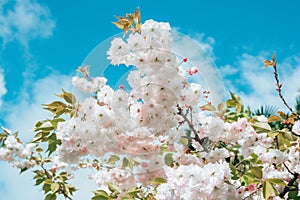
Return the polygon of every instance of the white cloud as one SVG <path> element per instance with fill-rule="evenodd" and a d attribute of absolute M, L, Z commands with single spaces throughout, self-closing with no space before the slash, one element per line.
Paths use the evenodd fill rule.
<path fill-rule="evenodd" d="M 226 76 L 228 76 L 236 74 L 238 71 L 238 69 L 237 68 L 227 64 L 227 65 L 220 67 L 220 71 L 221 75 L 225 77 Z"/>
<path fill-rule="evenodd" d="M 37 38 L 47 38 L 52 35 L 55 24 L 54 20 L 51 18 L 51 14 L 49 10 L 44 6 L 32 0 L 16 0 L 12 1 L 0 0 L 0 37 L 2 40 L 4 46 L 9 42 L 16 40 L 20 42 L 23 46 L 27 47 L 29 40 Z"/>
<path fill-rule="evenodd" d="M 278 96 L 276 89 L 275 81 L 272 67 L 265 69 L 264 67 L 263 60 L 268 59 L 272 56 L 271 55 L 263 52 L 258 55 L 254 55 L 244 54 L 238 58 L 236 63 L 231 66 L 226 65 L 224 71 L 231 68 L 238 69 L 236 78 L 226 79 L 226 73 L 224 74 L 226 81 L 225 81 L 227 88 L 237 93 L 241 96 L 244 103 L 254 109 L 261 107 L 259 106 L 267 105 L 276 106 L 284 111 L 288 111 L 287 110 Z M 294 107 L 295 99 L 297 95 L 299 95 L 298 91 L 300 87 L 299 76 L 300 78 L 300 59 L 299 55 L 295 55 L 284 59 L 279 59 L 284 61 L 278 63 L 277 66 L 280 80 L 283 85 L 282 91 L 286 99 L 290 106 Z M 243 90 L 243 88 L 247 88 L 247 91 Z"/>
<path fill-rule="evenodd" d="M 65 89 L 67 91 L 72 91 L 73 87 L 71 84 L 71 76 L 64 75 L 54 72 L 46 77 L 38 79 L 33 82 L 32 81 L 30 86 L 25 88 L 20 94 L 18 102 L 13 105 L 9 105 L 7 102 L 9 109 L 8 114 L 5 119 L 8 127 L 14 130 L 20 130 L 24 135 L 32 136 L 32 134 L 28 134 L 34 127 L 36 121 L 49 117 L 49 112 L 43 109 L 42 108 L 42 104 L 49 103 L 58 97 L 53 96 L 56 94 L 61 93 L 61 89 Z M 32 91 L 27 91 L 30 89 Z"/>
<path fill-rule="evenodd" d="M 0 108 L 1 106 L 3 102 L 2 103 L 2 98 L 7 92 L 7 90 L 5 86 L 6 82 L 5 81 L 3 69 L 0 68 Z"/>

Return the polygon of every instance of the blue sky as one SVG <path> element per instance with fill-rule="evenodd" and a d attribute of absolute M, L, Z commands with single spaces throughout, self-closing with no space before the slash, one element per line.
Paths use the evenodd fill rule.
<path fill-rule="evenodd" d="M 130 0 L 126 1 L 114 0 L 105 1 L 93 0 L 79 0 L 75 1 L 61 0 L 0 0 L 0 123 L 9 128 L 23 132 L 25 140 L 30 137 L 30 133 L 35 121 L 46 116 L 45 112 L 41 110 L 41 104 L 49 102 L 54 94 L 59 92 L 62 87 L 71 89 L 70 80 L 75 71 L 92 49 L 106 39 L 121 32 L 111 22 L 115 20 L 113 15 L 121 15 L 132 12 L 139 6 L 141 10 L 142 21 L 149 19 L 168 22 L 180 32 L 189 36 L 201 44 L 214 61 L 222 76 L 226 88 L 237 93 L 243 97 L 245 103 L 257 107 L 264 104 L 282 106 L 281 102 L 277 99 L 271 69 L 263 69 L 263 60 L 271 57 L 275 49 L 278 56 L 280 76 L 282 78 L 284 93 L 292 104 L 299 93 L 300 83 L 300 24 L 300 2 L 296 0 L 283 1 L 275 0 L 258 1 L 258 0 L 247 1 L 231 0 L 227 1 L 219 0 L 202 1 L 196 0 L 186 1 Z M 30 174 L 20 177 L 16 170 L 10 169 L 8 165 L 0 162 L 0 185 L 1 197 L 8 196 L 4 199 L 18 199 L 17 186 L 23 187 L 27 199 L 40 199 L 38 189 L 31 191 L 33 183 L 30 178 Z"/>

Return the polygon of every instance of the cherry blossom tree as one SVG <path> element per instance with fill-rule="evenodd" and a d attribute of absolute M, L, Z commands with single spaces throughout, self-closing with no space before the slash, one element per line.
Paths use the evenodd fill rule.
<path fill-rule="evenodd" d="M 187 77 L 200 73 L 196 65 L 187 70 L 182 67 L 182 63 L 189 62 L 188 58 L 178 58 L 171 50 L 173 40 L 169 23 L 148 20 L 141 24 L 139 8 L 134 13 L 121 17 L 113 24 L 124 30 L 124 37 L 113 39 L 107 53 L 112 65 L 123 65 L 136 67 L 129 74 L 127 78 L 130 90 L 121 85 L 116 91 L 109 86 L 105 77 L 92 77 L 89 72 L 89 66 L 82 66 L 78 68 L 79 75 L 72 78 L 73 85 L 87 95 L 82 101 L 73 94 L 64 90 L 58 95 L 62 100 L 45 104 L 44 108 L 54 114 L 53 118 L 38 121 L 35 126 L 35 135 L 29 144 L 22 143 L 17 134 L 3 127 L 3 132 L 0 136 L 0 159 L 10 163 L 21 171 L 32 170 L 36 183 L 45 193 L 45 200 L 56 199 L 60 194 L 69 200 L 77 189 L 69 182 L 76 170 L 84 169 L 93 171 L 91 178 L 99 188 L 94 193 L 93 200 L 123 199 L 121 200 L 138 199 L 148 200 L 183 199 L 187 200 L 194 199 L 299 199 L 300 148 L 299 144 L 300 130 L 300 116 L 286 102 L 281 92 L 282 85 L 278 77 L 276 55 L 265 61 L 265 66 L 273 68 L 279 97 L 288 108 L 290 113 L 279 112 L 268 117 L 261 115 L 254 115 L 249 108 L 244 108 L 240 97 L 232 93 L 230 99 L 218 105 L 206 100 L 210 93 L 199 84 L 187 82 Z"/>

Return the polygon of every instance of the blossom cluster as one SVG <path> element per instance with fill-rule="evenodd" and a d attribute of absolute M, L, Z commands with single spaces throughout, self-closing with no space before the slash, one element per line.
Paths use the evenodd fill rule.
<path fill-rule="evenodd" d="M 31 155 L 34 151 L 37 144 L 31 143 L 25 145 L 18 141 L 15 136 L 11 135 L 8 135 L 4 142 L 4 146 L 7 148 L 0 148 L 0 160 L 3 160 L 12 163 L 12 165 L 18 168 L 30 168 L 34 166 L 36 161 L 27 159 L 28 157 L 29 159 Z M 10 130 L 6 129 L 7 131 L 11 132 Z"/>
<path fill-rule="evenodd" d="M 166 166 L 165 171 L 167 178 L 167 182 L 160 185 L 157 189 L 157 193 L 156 197 L 158 200 L 169 199 L 181 199 L 185 200 L 196 199 L 238 199 L 238 195 L 235 190 L 235 188 L 231 185 L 224 183 L 225 181 L 230 179 L 230 171 L 228 163 L 224 162 L 218 162 L 220 163 L 212 164 L 210 163 L 201 167 L 201 166 L 192 164 L 188 165 L 182 165 L 175 169 Z"/>

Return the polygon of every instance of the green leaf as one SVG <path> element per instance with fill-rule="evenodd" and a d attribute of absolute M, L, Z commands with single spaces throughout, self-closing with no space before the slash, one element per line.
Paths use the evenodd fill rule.
<path fill-rule="evenodd" d="M 127 167 L 130 165 L 129 160 L 125 157 L 124 156 L 122 163 L 122 168 L 126 168 Z"/>
<path fill-rule="evenodd" d="M 271 127 L 268 123 L 260 122 L 255 122 L 257 123 L 253 123 L 251 124 L 253 128 L 254 128 L 257 133 L 267 133 L 271 131 L 272 131 Z"/>
<path fill-rule="evenodd" d="M 113 183 L 108 182 L 106 183 L 110 191 L 114 193 L 120 194 L 121 193 L 121 189 Z"/>
<path fill-rule="evenodd" d="M 94 192 L 94 197 L 92 197 L 92 200 L 109 200 L 110 198 L 108 194 L 103 190 L 98 190 Z"/>
<path fill-rule="evenodd" d="M 165 143 L 161 145 L 160 146 L 160 153 L 158 154 L 162 155 L 167 152 L 170 152 L 170 150 L 168 146 L 169 145 Z"/>
<path fill-rule="evenodd" d="M 20 174 L 28 170 L 30 168 L 25 167 L 20 169 Z"/>
<path fill-rule="evenodd" d="M 31 142 L 33 143 L 40 142 L 47 138 L 47 136 L 51 133 L 49 132 L 38 132 L 34 137 L 32 141 Z"/>
<path fill-rule="evenodd" d="M 69 191 L 69 192 L 72 196 L 74 191 L 75 192 L 77 190 L 74 185 L 68 184 L 67 187 Z"/>
<path fill-rule="evenodd" d="M 173 167 L 174 165 L 174 163 L 173 165 L 174 161 L 172 157 L 172 153 L 167 153 L 164 158 L 165 164 L 168 166 Z"/>
<path fill-rule="evenodd" d="M 43 189 L 45 194 L 49 192 L 50 190 L 51 192 L 51 185 L 49 184 L 44 183 L 43 187 L 41 188 Z M 46 182 L 46 181 L 45 180 L 45 182 Z"/>
<path fill-rule="evenodd" d="M 252 174 L 244 174 L 241 179 L 241 182 L 243 182 L 247 185 L 254 182 L 254 178 Z"/>
<path fill-rule="evenodd" d="M 180 143 L 186 146 L 187 146 L 189 142 L 188 138 L 184 137 L 181 137 L 179 141 L 180 141 Z"/>
<path fill-rule="evenodd" d="M 45 184 L 50 185 L 54 182 L 50 179 L 46 179 L 45 182 Z"/>
<path fill-rule="evenodd" d="M 243 105 L 242 105 L 238 103 L 235 107 L 237 113 L 241 113 L 243 110 Z"/>
<path fill-rule="evenodd" d="M 35 186 L 39 185 L 44 182 L 45 178 L 39 178 L 41 179 L 37 179 L 35 185 Z"/>
<path fill-rule="evenodd" d="M 251 166 L 250 172 L 251 170 L 251 174 L 253 174 L 256 178 L 261 179 L 263 175 L 262 170 L 262 168 L 261 167 L 253 166 L 252 168 Z"/>
<path fill-rule="evenodd" d="M 51 193 L 47 195 L 46 196 L 44 200 L 56 200 L 57 199 L 56 194 L 53 194 Z"/>
<path fill-rule="evenodd" d="M 232 108 L 236 106 L 237 102 L 235 100 L 231 99 L 230 99 L 226 101 L 226 105 L 228 108 Z"/>
<path fill-rule="evenodd" d="M 150 184 L 154 184 L 159 185 L 163 183 L 166 183 L 166 180 L 165 179 L 160 177 L 157 177 L 153 179 L 150 183 Z"/>
<path fill-rule="evenodd" d="M 57 128 L 57 124 L 60 122 L 64 122 L 66 120 L 62 118 L 55 118 L 50 121 L 50 122 L 54 128 Z"/>
<path fill-rule="evenodd" d="M 274 138 L 280 134 L 280 133 L 275 131 L 273 132 L 269 132 L 267 133 L 268 137 Z"/>
<path fill-rule="evenodd" d="M 41 104 L 46 107 L 43 108 L 46 109 L 54 113 L 59 109 L 66 108 L 67 106 L 66 104 L 60 101 L 54 101 L 49 104 Z"/>
<path fill-rule="evenodd" d="M 270 178 L 266 180 L 273 184 L 275 184 L 281 186 L 286 186 L 286 184 L 282 179 L 276 178 Z"/>
<path fill-rule="evenodd" d="M 131 169 L 135 166 L 138 166 L 140 163 L 131 158 L 128 158 L 124 157 L 122 163 L 122 168 L 126 168 L 127 167 Z"/>
<path fill-rule="evenodd" d="M 270 197 L 276 193 L 276 191 L 272 184 L 268 181 L 264 181 L 263 186 L 263 195 L 264 199 L 269 199 L 269 197 Z"/>
<path fill-rule="evenodd" d="M 56 95 L 57 96 L 63 98 L 64 98 L 65 101 L 69 103 L 74 105 L 76 103 L 76 99 L 74 95 L 71 93 L 67 92 L 62 89 L 63 93 L 64 94 Z"/>
<path fill-rule="evenodd" d="M 54 194 L 55 193 L 59 190 L 60 186 L 59 183 L 52 183 L 51 186 L 51 190 Z"/>
<path fill-rule="evenodd" d="M 286 199 L 291 200 L 300 200 L 300 197 L 298 195 L 298 190 L 291 190 L 293 191 L 289 191 L 288 194 L 288 198 Z"/>
<path fill-rule="evenodd" d="M 48 138 L 48 148 L 46 152 L 49 152 L 48 156 L 50 156 L 52 153 L 56 151 L 58 145 L 61 145 L 61 140 L 58 140 L 55 133 L 52 133 Z"/>
<path fill-rule="evenodd" d="M 240 97 L 232 92 L 230 92 L 231 97 L 232 99 L 238 101 L 236 102 L 240 101 Z"/>
<path fill-rule="evenodd" d="M 111 155 L 107 162 L 109 164 L 114 164 L 121 159 L 120 158 L 120 157 L 116 155 Z"/>
<path fill-rule="evenodd" d="M 138 194 L 141 192 L 141 189 L 135 186 L 131 187 L 130 187 L 125 194 L 125 197 L 132 197 L 139 198 Z"/>

